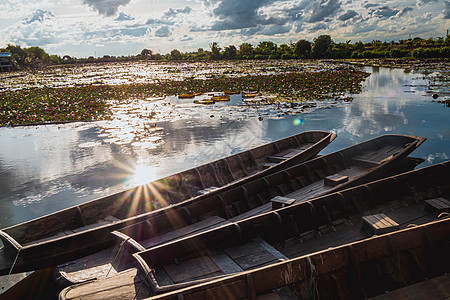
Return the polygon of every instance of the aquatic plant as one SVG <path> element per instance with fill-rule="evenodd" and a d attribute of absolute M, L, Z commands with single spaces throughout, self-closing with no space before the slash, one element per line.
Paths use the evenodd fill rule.
<path fill-rule="evenodd" d="M 361 89 L 361 83 L 368 74 L 364 72 L 351 69 L 330 69 L 326 70 L 320 70 L 293 72 L 273 72 L 262 75 L 250 75 L 230 77 L 220 76 L 208 79 L 195 79 L 191 77 L 184 80 L 158 79 L 147 83 L 113 84 L 91 84 L 60 87 L 49 87 L 15 90 L 7 90 L 0 93 L 0 126 L 65 122 L 72 121 L 90 121 L 107 119 L 111 117 L 110 104 L 116 102 L 120 103 L 132 99 L 143 99 L 161 96 L 205 93 L 211 91 L 257 91 L 280 96 L 282 101 L 322 100 L 332 95 L 341 95 L 345 93 L 359 93 Z"/>

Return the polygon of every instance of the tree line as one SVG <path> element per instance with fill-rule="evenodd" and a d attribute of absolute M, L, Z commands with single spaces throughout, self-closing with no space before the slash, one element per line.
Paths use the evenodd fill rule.
<path fill-rule="evenodd" d="M 256 46 L 245 42 L 238 46 L 230 45 L 221 48 L 217 42 L 211 42 L 208 49 L 198 48 L 197 51 L 184 53 L 175 48 L 167 54 L 156 53 L 149 49 L 143 49 L 139 54 L 132 56 L 124 56 L 118 57 L 106 55 L 96 58 L 92 56 L 85 58 L 77 58 L 66 55 L 62 57 L 48 54 L 40 47 L 22 48 L 16 45 L 8 45 L 0 50 L 0 52 L 11 52 L 13 65 L 17 68 L 39 66 L 45 64 L 78 63 L 85 63 L 138 60 L 194 60 L 247 59 L 328 59 L 335 58 L 339 59 L 382 58 L 450 58 L 450 36 L 445 37 L 423 39 L 419 37 L 411 39 L 387 42 L 376 40 L 365 43 L 360 41 L 353 43 L 349 40 L 345 42 L 337 43 L 333 41 L 330 35 L 321 35 L 311 41 L 303 39 L 296 42 L 278 45 L 271 41 L 261 41 Z"/>

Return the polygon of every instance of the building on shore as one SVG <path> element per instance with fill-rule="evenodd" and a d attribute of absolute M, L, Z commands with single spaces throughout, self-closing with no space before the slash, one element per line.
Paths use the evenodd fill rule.
<path fill-rule="evenodd" d="M 7 72 L 11 71 L 12 67 L 12 61 L 11 63 L 12 58 L 10 53 L 8 52 L 0 52 L 0 72 Z"/>

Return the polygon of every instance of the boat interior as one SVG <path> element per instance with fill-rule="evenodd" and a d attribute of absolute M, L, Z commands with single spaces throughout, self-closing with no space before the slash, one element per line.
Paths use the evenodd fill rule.
<path fill-rule="evenodd" d="M 248 219 L 230 223 L 217 228 L 153 247 L 134 255 L 147 282 L 154 293 L 160 293 L 235 273 L 258 268 L 281 261 L 294 258 L 357 241 L 373 236 L 432 222 L 449 216 L 450 201 L 449 162 L 428 169 L 418 176 L 392 177 L 355 188 L 346 190 L 287 207 Z"/>
<path fill-rule="evenodd" d="M 352 148 L 338 152 L 326 158 L 319 158 L 274 174 L 266 176 L 261 180 L 256 180 L 222 192 L 218 194 L 207 195 L 184 206 L 167 211 L 164 215 L 150 217 L 142 221 L 116 230 L 113 234 L 117 236 L 117 246 L 124 240 L 129 247 L 126 251 L 133 253 L 178 239 L 183 236 L 196 234 L 223 225 L 228 224 L 296 203 L 300 202 L 352 182 L 356 178 L 363 176 L 373 169 L 381 165 L 395 154 L 403 150 L 404 145 L 399 143 L 391 144 L 366 145 L 358 149 Z M 71 282 L 86 280 L 91 275 L 82 275 L 95 273 L 97 278 L 105 277 L 109 272 L 117 273 L 134 266 L 134 262 L 129 260 L 130 254 L 116 256 L 118 247 L 102 251 L 91 256 L 74 261 L 70 264 L 60 269 Z"/>

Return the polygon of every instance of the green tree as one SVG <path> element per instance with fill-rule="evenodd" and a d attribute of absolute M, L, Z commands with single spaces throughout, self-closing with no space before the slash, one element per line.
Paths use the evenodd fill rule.
<path fill-rule="evenodd" d="M 239 53 L 241 56 L 245 56 L 252 57 L 254 53 L 253 45 L 252 45 L 249 43 L 242 43 L 239 47 Z"/>
<path fill-rule="evenodd" d="M 450 46 L 450 35 L 447 35 L 444 41 L 444 45 L 449 46 Z"/>
<path fill-rule="evenodd" d="M 221 49 L 216 42 L 211 42 L 213 43 L 210 43 L 211 54 L 213 59 L 219 59 L 220 57 L 220 51 Z"/>
<path fill-rule="evenodd" d="M 293 47 L 290 45 L 285 44 L 281 44 L 278 48 L 278 55 L 282 58 L 286 59 L 288 58 L 292 58 L 293 54 Z"/>
<path fill-rule="evenodd" d="M 261 41 L 255 49 L 255 51 L 256 53 L 268 56 L 269 55 L 276 54 L 277 50 L 277 45 L 271 41 Z"/>
<path fill-rule="evenodd" d="M 152 58 L 152 54 L 153 54 L 152 50 L 148 49 L 143 49 L 141 52 L 141 56 L 146 59 Z"/>
<path fill-rule="evenodd" d="M 331 56 L 331 51 L 333 43 L 333 42 L 330 35 L 322 35 L 314 39 L 314 43 L 312 49 L 312 57 L 317 58 L 330 58 Z"/>
<path fill-rule="evenodd" d="M 226 46 L 222 55 L 222 56 L 227 59 L 232 59 L 236 57 L 237 53 L 237 48 L 233 45 L 231 45 L 227 47 Z"/>
<path fill-rule="evenodd" d="M 304 39 L 301 39 L 295 44 L 294 48 L 294 52 L 298 59 L 299 58 L 309 58 L 311 53 L 311 43 L 308 41 Z"/>
<path fill-rule="evenodd" d="M 182 59 L 182 55 L 180 51 L 176 49 L 173 49 L 170 53 L 170 59 L 175 60 L 180 60 Z"/>
<path fill-rule="evenodd" d="M 19 64 L 23 64 L 24 63 L 27 56 L 27 55 L 24 49 L 23 50 L 20 46 L 8 44 L 6 48 L 6 50 L 10 52 L 11 54 Z"/>

